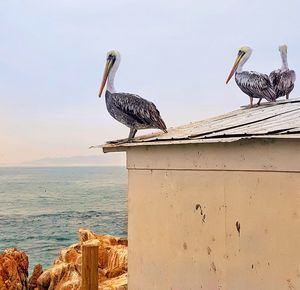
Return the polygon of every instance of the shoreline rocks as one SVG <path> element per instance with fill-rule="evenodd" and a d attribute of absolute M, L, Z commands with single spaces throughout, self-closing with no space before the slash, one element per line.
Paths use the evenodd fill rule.
<path fill-rule="evenodd" d="M 28 261 L 28 257 L 25 252 L 17 250 L 16 248 L 9 248 L 0 253 L 0 290 L 27 290 L 28 268 L 29 263 Z"/>
<path fill-rule="evenodd" d="M 4 254 L 0 253 L 0 290 L 67 290 L 71 289 L 76 290 L 81 288 L 81 244 L 89 240 L 96 239 L 100 242 L 99 250 L 98 271 L 99 290 L 127 290 L 128 271 L 128 243 L 127 239 L 108 235 L 100 235 L 86 229 L 79 229 L 79 236 L 80 243 L 74 244 L 61 250 L 59 256 L 48 269 L 43 272 L 42 266 L 38 264 L 34 268 L 32 276 L 28 279 L 28 258 L 25 253 L 14 248 L 5 250 Z M 3 264 L 3 259 L 10 261 L 7 267 L 7 262 Z M 14 282 L 12 288 L 6 287 L 1 285 L 12 285 Z M 14 280 L 8 277 L 14 277 Z"/>
<path fill-rule="evenodd" d="M 33 272 L 31 276 L 28 281 L 28 290 L 33 290 L 37 288 L 37 280 L 41 275 L 43 273 L 43 269 L 41 264 L 38 264 L 34 266 Z"/>

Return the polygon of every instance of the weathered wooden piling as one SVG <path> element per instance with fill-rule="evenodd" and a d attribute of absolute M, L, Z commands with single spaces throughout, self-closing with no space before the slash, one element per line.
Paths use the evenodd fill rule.
<path fill-rule="evenodd" d="M 82 282 L 81 289 L 84 290 L 98 290 L 98 255 L 99 241 L 97 240 L 91 240 L 84 242 L 82 245 Z"/>

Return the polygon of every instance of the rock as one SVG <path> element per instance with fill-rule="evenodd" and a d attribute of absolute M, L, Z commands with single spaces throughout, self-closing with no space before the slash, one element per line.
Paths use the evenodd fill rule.
<path fill-rule="evenodd" d="M 81 276 L 78 267 L 73 263 L 69 263 L 62 262 L 58 263 L 56 262 L 51 268 L 46 271 L 38 278 L 37 283 L 39 290 L 72 290 L 79 290 L 80 288 Z"/>
<path fill-rule="evenodd" d="M 17 250 L 16 248 L 8 248 L 4 252 L 0 252 L 0 290 L 27 290 L 28 265 L 28 258 L 25 252 Z"/>
<path fill-rule="evenodd" d="M 106 277 L 111 278 L 116 277 L 126 272 L 128 267 L 127 262 L 127 247 L 124 247 L 124 245 L 117 245 L 109 249 L 108 254 L 108 259 L 107 272 Z"/>
<path fill-rule="evenodd" d="M 109 279 L 101 283 L 101 285 L 99 282 L 99 290 L 112 290 L 110 289 L 117 290 L 126 290 L 128 289 L 127 284 L 128 279 L 128 275 L 129 274 L 125 273 L 123 275 L 116 277 L 112 279 Z"/>
<path fill-rule="evenodd" d="M 127 247 L 128 243 L 127 239 L 116 237 L 109 235 L 98 235 L 86 229 L 80 229 L 79 234 L 80 244 L 74 244 L 62 250 L 57 260 L 54 261 L 53 265 L 40 276 L 37 280 L 38 290 L 79 290 L 81 285 L 81 244 L 89 240 L 96 239 L 100 241 L 99 251 L 98 272 L 99 286 L 99 290 L 123 290 L 127 289 L 127 281 L 128 277 L 127 272 Z"/>
<path fill-rule="evenodd" d="M 28 281 L 28 290 L 33 290 L 37 288 L 37 280 L 43 272 L 42 266 L 41 264 L 37 264 L 37 266 L 36 264 L 33 270 L 33 272 L 31 276 Z"/>

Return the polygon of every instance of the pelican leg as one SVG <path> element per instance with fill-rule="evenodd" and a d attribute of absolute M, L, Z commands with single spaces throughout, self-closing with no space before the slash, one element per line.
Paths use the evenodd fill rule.
<path fill-rule="evenodd" d="M 286 98 L 288 101 L 289 97 L 289 94 L 286 94 Z"/>
<path fill-rule="evenodd" d="M 130 128 L 130 134 L 129 132 L 128 142 L 132 141 L 130 140 L 134 138 L 137 131 L 136 129 L 132 128 Z"/>
<path fill-rule="evenodd" d="M 257 104 L 259 106 L 262 100 L 262 98 L 260 98 Z"/>
<path fill-rule="evenodd" d="M 135 135 L 137 131 L 136 129 L 131 128 L 130 131 L 128 138 L 121 139 L 110 141 L 105 142 L 108 144 L 120 144 L 124 143 L 131 142 Z"/>
<path fill-rule="evenodd" d="M 253 97 L 250 97 L 250 107 L 253 107 Z"/>

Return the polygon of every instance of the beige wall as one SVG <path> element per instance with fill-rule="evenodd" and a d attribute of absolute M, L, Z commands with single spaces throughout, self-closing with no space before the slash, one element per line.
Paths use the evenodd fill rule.
<path fill-rule="evenodd" d="M 159 289 L 163 290 L 214 289 L 230 290 L 259 289 L 269 290 L 300 289 L 300 142 L 296 140 L 270 142 L 250 140 L 231 144 L 213 144 L 170 146 L 159 146 L 130 148 L 127 153 L 127 164 L 129 171 L 129 229 L 129 290 L 146 290 Z M 236 221 L 240 223 L 240 235 L 237 230 Z"/>

